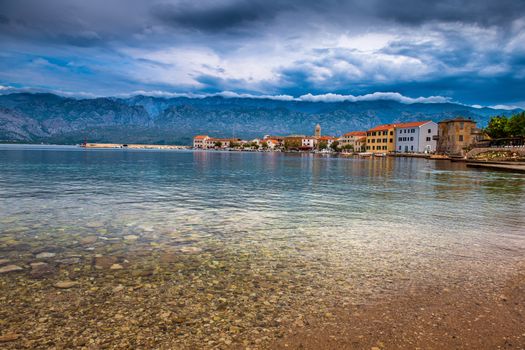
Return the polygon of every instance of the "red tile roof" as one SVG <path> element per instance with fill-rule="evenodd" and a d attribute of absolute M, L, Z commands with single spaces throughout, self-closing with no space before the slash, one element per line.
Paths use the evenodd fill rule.
<path fill-rule="evenodd" d="M 198 140 L 203 139 L 204 139 L 208 137 L 207 135 L 198 135 L 193 138 L 195 139 L 200 139 Z"/>
<path fill-rule="evenodd" d="M 393 124 L 383 124 L 385 125 L 380 125 L 368 130 L 369 131 L 382 131 L 391 129 L 395 127 L 395 125 Z"/>
<path fill-rule="evenodd" d="M 344 136 L 366 136 L 366 131 L 351 131 L 353 132 L 349 132 L 343 135 Z"/>
<path fill-rule="evenodd" d="M 418 127 L 427 123 L 431 121 L 429 120 L 425 121 L 411 122 L 403 123 L 399 123 L 395 124 L 395 127 L 398 128 L 405 128 L 414 127 Z"/>

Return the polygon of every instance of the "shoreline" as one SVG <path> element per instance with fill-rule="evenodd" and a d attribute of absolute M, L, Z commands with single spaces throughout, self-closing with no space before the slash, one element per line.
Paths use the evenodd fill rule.
<path fill-rule="evenodd" d="M 200 152 L 231 152 L 264 153 L 306 154 L 320 155 L 322 156 L 348 158 L 381 158 L 389 157 L 400 158 L 415 158 L 439 161 L 446 160 L 452 162 L 457 162 L 466 163 L 467 167 L 477 169 L 521 173 L 525 173 L 525 162 L 516 161 L 510 160 L 506 161 L 502 160 L 482 160 L 459 158 L 450 157 L 445 155 L 410 153 L 393 153 L 382 155 L 353 153 L 331 152 L 297 151 L 252 150 L 234 149 L 196 149 L 190 146 L 176 145 L 133 144 L 103 143 L 91 143 L 76 145 L 54 144 L 28 144 L 6 143 L 0 146 L 21 146 L 36 147 L 40 146 L 45 147 L 66 147 L 97 150 L 110 149 L 116 150 L 121 149 L 146 150 L 186 150 Z"/>

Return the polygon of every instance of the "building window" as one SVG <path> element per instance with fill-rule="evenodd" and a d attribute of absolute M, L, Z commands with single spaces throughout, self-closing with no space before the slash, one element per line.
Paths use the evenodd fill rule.
<path fill-rule="evenodd" d="M 411 149 L 412 152 L 414 148 L 412 144 Z"/>
<path fill-rule="evenodd" d="M 400 145 L 398 149 L 399 149 L 400 152 L 401 150 L 401 146 Z"/>
<path fill-rule="evenodd" d="M 464 129 L 464 122 L 460 122 L 460 129 Z"/>
<path fill-rule="evenodd" d="M 385 137 L 382 141 L 383 143 L 387 143 L 388 141 Z"/>
<path fill-rule="evenodd" d="M 462 142 L 463 140 L 463 135 L 459 135 L 459 142 Z"/>
<path fill-rule="evenodd" d="M 426 137 L 426 141 L 428 142 L 431 141 L 431 137 Z"/>
<path fill-rule="evenodd" d="M 402 141 L 402 137 L 400 137 L 399 136 L 398 141 Z"/>
<path fill-rule="evenodd" d="M 431 129 L 428 129 L 428 133 L 431 133 Z"/>
<path fill-rule="evenodd" d="M 390 135 L 393 135 L 393 131 L 390 131 Z"/>
<path fill-rule="evenodd" d="M 410 137 L 410 141 L 413 141 L 414 139 L 414 137 Z"/>
<path fill-rule="evenodd" d="M 392 138 L 388 141 L 391 143 L 393 143 L 393 139 Z"/>

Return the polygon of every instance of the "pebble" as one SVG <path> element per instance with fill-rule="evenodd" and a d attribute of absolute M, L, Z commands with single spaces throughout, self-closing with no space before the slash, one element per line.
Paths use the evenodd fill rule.
<path fill-rule="evenodd" d="M 3 265 L 4 265 L 10 262 L 10 260 L 6 259 L 0 259 L 0 266 Z"/>
<path fill-rule="evenodd" d="M 114 287 L 112 291 L 116 293 L 116 292 L 120 292 L 120 291 L 124 290 L 125 287 L 123 285 L 119 285 L 115 287 L 115 289 Z"/>
<path fill-rule="evenodd" d="M 76 286 L 80 283 L 73 281 L 61 281 L 54 284 L 55 289 L 56 288 L 63 289 L 68 289 Z"/>
<path fill-rule="evenodd" d="M 23 268 L 19 266 L 15 265 L 7 265 L 5 266 L 0 268 L 0 274 L 23 270 Z"/>
<path fill-rule="evenodd" d="M 193 254 L 202 252 L 202 249 L 197 247 L 183 247 L 179 250 L 184 253 L 188 253 Z"/>
<path fill-rule="evenodd" d="M 134 241 L 138 239 L 139 237 L 136 235 L 127 235 L 123 237 L 124 239 L 125 240 L 130 241 Z"/>
<path fill-rule="evenodd" d="M 0 338 L 0 343 L 3 342 L 9 342 L 17 340 L 20 336 L 19 334 L 13 333 L 6 333 L 8 334 L 1 335 Z"/>
<path fill-rule="evenodd" d="M 56 253 L 47 252 L 43 252 L 36 255 L 37 260 L 38 259 L 42 259 L 51 258 L 56 256 Z"/>
<path fill-rule="evenodd" d="M 123 266 L 120 264 L 114 263 L 116 264 L 112 264 L 110 268 L 112 270 L 119 270 L 123 269 Z"/>
<path fill-rule="evenodd" d="M 81 237 L 80 242 L 81 244 L 86 245 L 92 244 L 96 242 L 98 238 L 97 236 L 87 236 L 82 238 Z"/>

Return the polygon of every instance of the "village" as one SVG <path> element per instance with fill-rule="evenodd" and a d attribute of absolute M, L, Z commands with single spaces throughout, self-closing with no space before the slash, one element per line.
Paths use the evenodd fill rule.
<path fill-rule="evenodd" d="M 282 136 L 268 135 L 250 140 L 244 140 L 237 138 L 217 138 L 206 135 L 198 135 L 193 138 L 193 148 L 207 150 L 279 151 L 329 153 L 338 152 L 363 156 L 410 155 L 440 155 L 462 157 L 468 151 L 476 145 L 480 145 L 488 139 L 482 130 L 476 127 L 476 122 L 467 118 L 458 117 L 453 119 L 444 120 L 437 123 L 430 120 L 380 125 L 365 131 L 351 131 L 340 136 L 324 136 L 321 132 L 321 126 L 316 124 L 313 135 L 294 135 Z"/>

